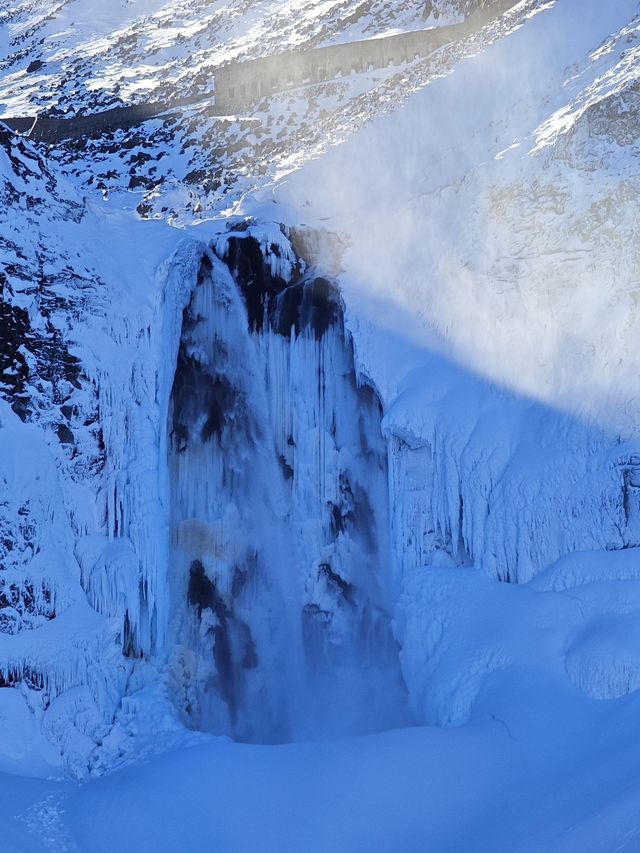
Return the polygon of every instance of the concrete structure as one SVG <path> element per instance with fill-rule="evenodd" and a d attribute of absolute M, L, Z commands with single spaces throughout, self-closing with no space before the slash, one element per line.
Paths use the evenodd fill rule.
<path fill-rule="evenodd" d="M 515 5 L 515 0 L 497 0 L 486 8 L 473 13 L 462 23 L 322 47 L 313 49 L 288 51 L 263 58 L 230 63 L 215 71 L 215 97 L 217 113 L 230 112 L 251 106 L 265 96 L 306 84 L 323 82 L 354 73 L 404 64 L 428 55 L 442 45 L 456 40 L 477 30 L 498 14 Z"/>
<path fill-rule="evenodd" d="M 494 0 L 488 6 L 473 13 L 463 23 L 311 49 L 285 52 L 264 58 L 230 63 L 215 71 L 215 107 L 208 106 L 208 114 L 221 115 L 250 107 L 264 96 L 309 83 L 320 83 L 353 73 L 406 63 L 429 54 L 440 46 L 476 32 L 485 24 L 516 4 L 517 0 Z M 123 105 L 100 112 L 71 118 L 35 117 L 1 117 L 0 121 L 15 131 L 28 136 L 33 140 L 49 144 L 127 129 L 181 108 L 210 100 L 210 94 L 190 96 L 165 103 L 150 102 L 128 106 Z"/>
<path fill-rule="evenodd" d="M 91 135 L 113 132 L 120 129 L 124 130 L 161 115 L 167 109 L 167 105 L 156 103 L 147 103 L 136 105 L 115 107 L 101 112 L 69 118 L 60 118 L 43 116 L 35 117 L 1 117 L 0 121 L 11 129 L 36 141 L 51 144 L 71 139 L 77 139 Z"/>

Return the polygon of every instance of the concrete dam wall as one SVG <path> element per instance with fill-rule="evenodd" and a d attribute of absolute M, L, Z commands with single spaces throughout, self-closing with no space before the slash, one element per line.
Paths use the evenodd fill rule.
<path fill-rule="evenodd" d="M 353 73 L 405 64 L 428 55 L 439 47 L 477 31 L 490 20 L 515 5 L 514 0 L 498 0 L 485 9 L 477 10 L 461 23 L 305 50 L 293 50 L 258 59 L 230 63 L 215 71 L 215 90 L 216 112 L 230 111 L 251 106 L 265 96 L 306 84 L 320 83 Z"/>

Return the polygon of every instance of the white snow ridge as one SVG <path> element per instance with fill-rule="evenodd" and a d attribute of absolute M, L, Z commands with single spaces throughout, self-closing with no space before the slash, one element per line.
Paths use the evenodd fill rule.
<path fill-rule="evenodd" d="M 227 0 L 0 0 L 0 852 L 5 853 L 425 853 L 633 853 L 640 850 L 640 367 L 637 342 L 640 329 L 640 2 L 636 0 L 305 0 L 290 2 Z"/>

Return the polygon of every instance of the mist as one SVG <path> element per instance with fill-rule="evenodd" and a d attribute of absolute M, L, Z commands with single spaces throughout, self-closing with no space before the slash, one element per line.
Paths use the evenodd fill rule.
<path fill-rule="evenodd" d="M 388 303 L 406 319 L 397 321 L 413 334 L 413 343 L 442 349 L 454 360 L 491 381 L 597 423 L 627 437 L 636 433 L 640 367 L 636 350 L 638 327 L 637 250 L 632 249 L 639 222 L 631 185 L 620 184 L 620 163 L 613 145 L 603 155 L 600 140 L 584 132 L 594 108 L 612 94 L 608 82 L 614 45 L 597 52 L 593 31 L 606 35 L 619 28 L 635 4 L 631 0 L 578 13 L 576 3 L 548 5 L 538 28 L 536 18 L 482 53 L 459 64 L 453 73 L 432 82 L 391 117 L 377 119 L 348 142 L 288 179 L 275 193 L 276 201 L 319 225 L 329 221 L 349 244 L 342 260 L 344 288 L 357 300 L 359 291 Z M 568 49 L 595 57 L 588 67 L 563 68 Z M 556 27 L 542 26 L 550 14 L 556 17 Z M 570 30 L 571 45 L 560 42 Z"/>

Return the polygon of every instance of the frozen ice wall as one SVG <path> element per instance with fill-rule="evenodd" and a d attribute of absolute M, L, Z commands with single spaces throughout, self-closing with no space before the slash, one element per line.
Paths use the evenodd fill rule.
<path fill-rule="evenodd" d="M 434 370 L 445 372 L 445 380 L 409 390 L 387 412 L 384 425 L 389 438 L 392 505 L 392 532 L 400 577 L 415 568 L 435 565 L 474 566 L 499 581 L 526 583 L 564 555 L 587 549 L 611 551 L 640 545 L 640 514 L 637 442 L 627 442 L 577 418 L 501 390 L 457 367 L 445 367 L 434 358 Z"/>
<path fill-rule="evenodd" d="M 387 456 L 381 429 L 381 407 L 372 389 L 358 384 L 350 339 L 345 335 L 341 302 L 334 284 L 304 268 L 279 230 L 252 228 L 220 237 L 213 253 L 204 255 L 192 299 L 185 312 L 169 419 L 169 453 L 171 532 L 170 587 L 172 621 L 170 632 L 172 693 L 187 722 L 193 726 L 251 741 L 275 741 L 371 731 L 407 722 L 406 703 L 390 621 L 391 595 L 384 580 L 390 576 Z"/>

